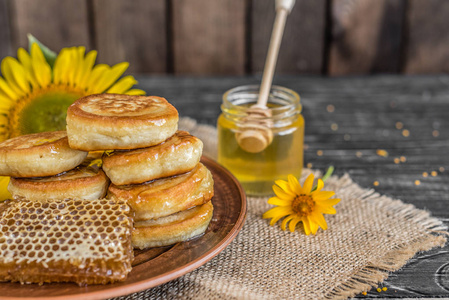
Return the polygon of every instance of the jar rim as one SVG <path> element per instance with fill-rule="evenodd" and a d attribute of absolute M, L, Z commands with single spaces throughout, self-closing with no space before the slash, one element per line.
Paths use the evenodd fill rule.
<path fill-rule="evenodd" d="M 300 97 L 298 93 L 291 89 L 284 87 L 276 85 L 272 85 L 270 89 L 269 97 L 274 94 L 273 92 L 279 92 L 283 93 L 288 96 L 288 104 L 277 107 L 270 107 L 269 109 L 275 114 L 281 114 L 281 113 L 292 109 L 301 111 L 302 107 L 300 103 Z M 232 107 L 232 108 L 242 112 L 246 111 L 249 108 L 243 106 L 234 104 L 229 100 L 229 96 L 238 92 L 249 91 L 257 92 L 259 95 L 260 85 L 241 85 L 228 90 L 223 94 L 223 104 L 227 107 Z"/>

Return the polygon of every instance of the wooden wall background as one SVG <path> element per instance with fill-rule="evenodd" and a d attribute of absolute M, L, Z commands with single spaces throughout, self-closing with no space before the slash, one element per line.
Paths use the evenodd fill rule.
<path fill-rule="evenodd" d="M 274 18 L 274 0 L 0 0 L 0 57 L 14 55 L 18 46 L 26 46 L 26 34 L 31 33 L 52 49 L 59 50 L 63 47 L 80 45 L 99 50 L 98 61 L 112 64 L 122 61 L 129 61 L 131 65 L 129 71 L 133 73 L 213 75 L 236 75 L 260 73 L 263 67 Z M 449 72 L 449 0 L 296 0 L 296 5 L 288 19 L 276 72 L 287 74 L 322 74 L 335 75 L 389 73 L 434 73 Z"/>

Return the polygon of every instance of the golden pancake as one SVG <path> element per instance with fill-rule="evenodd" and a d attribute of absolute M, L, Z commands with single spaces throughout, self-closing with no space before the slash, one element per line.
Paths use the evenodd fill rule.
<path fill-rule="evenodd" d="M 17 281 L 22 283 L 75 282 L 80 285 L 93 284 L 104 284 L 116 281 L 124 281 L 131 270 L 131 264 L 133 257 L 131 242 L 132 221 L 129 207 L 123 202 L 102 199 L 98 200 L 49 200 L 42 202 L 37 202 L 26 199 L 7 200 L 0 204 L 0 281 Z"/>
<path fill-rule="evenodd" d="M 54 132 L 47 132 L 24 135 L 7 140 L 0 143 L 0 176 L 28 177 L 51 176 L 72 169 L 81 163 L 87 155 L 87 152 L 71 149 L 69 146 L 66 131 L 56 131 Z"/>
<path fill-rule="evenodd" d="M 205 232 L 213 216 L 213 207 L 211 201 L 210 201 L 202 205 L 162 218 L 156 220 L 152 220 L 137 222 L 134 223 L 134 228 L 132 232 L 132 244 L 134 248 L 143 249 L 153 247 L 165 246 L 185 241 L 202 234 Z"/>
<path fill-rule="evenodd" d="M 159 218 L 173 214 L 207 202 L 212 198 L 214 193 L 212 176 L 209 170 L 203 164 L 199 163 L 192 171 L 181 175 L 170 177 L 160 179 L 137 185 L 130 185 L 118 186 L 111 184 L 108 190 L 108 198 L 115 198 L 126 201 L 135 212 L 134 220 L 139 221 Z"/>
<path fill-rule="evenodd" d="M 163 98 L 154 96 L 136 96 L 116 94 L 100 94 L 87 96 L 77 100 L 68 108 L 67 117 L 67 128 L 69 143 L 72 148 L 86 151 L 97 150 L 122 149 L 133 149 L 153 146 L 164 141 L 176 132 L 178 124 L 178 111 Z"/>
<path fill-rule="evenodd" d="M 89 200 L 99 199 L 104 197 L 108 188 L 109 180 L 101 169 L 101 159 L 96 159 L 88 158 L 82 164 L 71 170 L 54 176 L 33 178 L 11 178 L 8 188 L 14 199 L 22 197 L 34 201 L 42 201 L 50 199 L 64 199 L 73 198 Z"/>
<path fill-rule="evenodd" d="M 155 179 L 184 173 L 193 169 L 198 163 L 202 154 L 203 143 L 197 138 L 184 131 L 178 131 L 171 137 L 164 142 L 155 146 L 127 151 L 116 151 L 103 157 L 103 169 L 112 182 L 116 185 L 134 184 L 141 183 Z"/>

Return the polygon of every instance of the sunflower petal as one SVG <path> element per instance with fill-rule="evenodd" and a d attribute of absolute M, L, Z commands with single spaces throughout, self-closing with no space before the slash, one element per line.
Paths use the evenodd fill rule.
<path fill-rule="evenodd" d="M 281 228 L 284 232 L 286 230 L 286 226 L 288 222 L 294 218 L 294 216 L 290 215 L 291 216 L 286 216 L 288 217 L 284 218 L 281 224 Z"/>
<path fill-rule="evenodd" d="M 318 179 L 317 183 L 317 187 L 316 187 L 315 191 L 312 192 L 312 194 L 317 193 L 324 187 L 324 183 L 322 179 Z"/>
<path fill-rule="evenodd" d="M 298 179 L 294 176 L 291 174 L 289 174 L 288 177 L 288 181 L 290 188 L 291 186 L 292 191 L 298 195 L 304 194 L 304 193 L 303 189 L 299 183 Z"/>
<path fill-rule="evenodd" d="M 310 194 L 313 186 L 314 176 L 313 174 L 310 174 L 306 179 L 303 185 L 303 190 L 304 194 Z"/>
<path fill-rule="evenodd" d="M 74 75 L 74 81 L 73 81 L 78 87 L 84 74 L 83 72 L 84 67 L 84 63 L 85 47 L 77 47 L 76 49 L 77 63 Z"/>
<path fill-rule="evenodd" d="M 113 66 L 110 70 L 106 71 L 106 73 L 99 79 L 97 84 L 97 88 L 99 92 L 103 92 L 113 85 L 115 81 L 117 81 L 120 76 L 125 72 L 129 65 L 129 63 L 127 62 L 123 62 Z"/>
<path fill-rule="evenodd" d="M 69 79 L 68 76 L 68 72 L 65 70 L 68 70 L 68 65 L 69 57 L 68 48 L 63 48 L 60 52 L 55 61 L 53 72 L 54 77 L 53 81 L 58 84 L 63 83 L 67 83 Z"/>
<path fill-rule="evenodd" d="M 97 55 L 97 50 L 93 50 L 88 52 L 84 60 L 83 65 L 83 75 L 79 82 L 79 86 L 84 89 L 88 88 L 86 85 L 88 78 L 89 78 L 91 73 L 94 66 Z"/>
<path fill-rule="evenodd" d="M 38 82 L 41 87 L 47 86 L 51 81 L 52 75 L 51 67 L 50 66 L 47 61 L 46 61 L 41 49 L 40 48 L 37 43 L 33 43 L 31 47 L 31 54 L 32 64 L 34 75 Z"/>
<path fill-rule="evenodd" d="M 10 179 L 10 177 L 0 176 L 0 201 L 1 201 L 12 198 L 11 197 L 11 195 L 7 189 Z"/>
<path fill-rule="evenodd" d="M 270 226 L 272 226 L 276 223 L 282 218 L 285 216 L 280 215 L 279 216 L 273 217 L 270 222 L 270 224 L 269 222 Z"/>
<path fill-rule="evenodd" d="M 9 86 L 19 97 L 29 92 L 30 87 L 26 78 L 26 74 L 24 69 L 22 65 L 14 58 L 8 56 L 3 59 L 1 63 L 1 71 L 5 79 Z"/>
<path fill-rule="evenodd" d="M 319 204 L 323 205 L 332 206 L 337 204 L 342 200 L 338 198 L 330 198 L 332 199 L 319 200 L 315 200 L 316 203 Z"/>
<path fill-rule="evenodd" d="M 299 217 L 295 217 L 289 224 L 289 228 L 290 232 L 294 232 L 297 224 L 301 219 Z"/>
<path fill-rule="evenodd" d="M 146 93 L 146 92 L 140 89 L 132 89 L 124 93 L 127 95 L 145 95 Z"/>
<path fill-rule="evenodd" d="M 336 209 L 330 206 L 322 205 L 317 203 L 315 206 L 315 209 L 320 212 L 326 214 L 336 214 Z"/>
<path fill-rule="evenodd" d="M 277 197 L 272 197 L 268 200 L 268 204 L 280 206 L 290 206 L 292 201 L 291 200 L 287 200 L 281 199 Z"/>
<path fill-rule="evenodd" d="M 103 91 L 100 91 L 97 87 L 98 82 L 99 80 L 110 68 L 108 65 L 104 64 L 97 64 L 99 65 L 95 65 L 87 81 L 86 87 L 87 86 L 88 87 L 88 91 L 91 93 L 100 93 Z"/>
<path fill-rule="evenodd" d="M 38 85 L 38 83 L 33 71 L 31 58 L 28 52 L 23 48 L 19 48 L 17 52 L 18 59 L 24 68 L 26 73 L 27 79 L 29 81 L 33 88 L 36 88 Z"/>
<path fill-rule="evenodd" d="M 137 80 L 132 76 L 129 75 L 122 78 L 106 91 L 106 93 L 111 93 L 122 94 L 128 90 L 134 85 L 137 84 Z"/>
<path fill-rule="evenodd" d="M 18 97 L 16 93 L 12 90 L 8 84 L 4 79 L 0 77 L 0 92 L 1 92 L 7 96 L 11 99 L 17 99 Z"/>

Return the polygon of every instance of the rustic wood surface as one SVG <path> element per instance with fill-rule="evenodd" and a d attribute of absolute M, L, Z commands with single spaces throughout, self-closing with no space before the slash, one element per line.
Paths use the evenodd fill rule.
<path fill-rule="evenodd" d="M 53 50 L 58 51 L 63 47 L 78 46 L 85 46 L 90 49 L 89 26 L 89 21 L 86 1 L 70 0 L 58 1 L 60 0 L 15 0 L 11 1 L 12 21 L 15 29 L 14 36 L 14 48 L 21 47 L 28 47 L 27 34 L 31 33 Z"/>
<path fill-rule="evenodd" d="M 126 61 L 130 63 L 129 72 L 140 73 L 144 72 L 159 73 L 165 73 L 167 69 L 167 30 L 166 26 L 167 20 L 166 5 L 164 0 L 155 0 L 151 1 L 143 0 L 94 0 L 94 6 L 93 10 L 95 17 L 95 48 L 98 49 L 99 57 L 99 61 L 108 64 L 115 64 L 122 61 Z"/>
<path fill-rule="evenodd" d="M 449 1 L 429 0 L 425 1 L 417 0 L 410 0 L 408 5 L 407 20 L 407 29 L 405 32 L 405 53 L 404 70 L 406 73 L 449 72 L 449 52 L 448 50 L 449 36 L 446 30 L 442 28 L 449 28 Z M 428 16 L 432 16 L 430 20 Z"/>
<path fill-rule="evenodd" d="M 179 74 L 244 74 L 245 66 L 245 1 L 238 0 L 218 1 L 188 0 L 172 0 L 173 19 L 173 56 L 174 73 Z"/>
<path fill-rule="evenodd" d="M 8 11 L 7 0 L 0 0 L 0 53 L 0 57 L 2 57 L 13 54 L 12 49 L 10 32 L 9 15 Z"/>
<path fill-rule="evenodd" d="M 297 0 L 291 12 L 288 16 L 277 63 L 276 70 L 276 74 L 293 74 L 297 73 L 320 74 L 323 68 L 323 62 L 325 45 L 326 7 L 326 1 L 322 0 Z M 275 9 L 274 1 L 270 0 L 259 0 L 252 1 L 251 12 L 250 46 L 251 56 L 251 71 L 255 73 L 261 73 L 263 70 L 275 17 Z"/>
<path fill-rule="evenodd" d="M 331 17 L 332 27 L 330 43 L 329 64 L 329 74 L 333 75 L 356 74 L 363 74 L 381 72 L 398 73 L 400 66 L 400 62 L 405 4 L 405 0 L 370 0 L 364 1 L 342 0 L 332 0 Z"/>
<path fill-rule="evenodd" d="M 306 137 L 305 164 L 310 164 L 314 168 L 324 170 L 330 165 L 336 166 L 336 175 L 347 173 L 364 188 L 372 188 L 381 193 L 425 209 L 449 226 L 449 117 L 449 76 L 445 76 L 417 77 L 387 76 L 342 78 L 304 77 L 287 76 L 275 78 L 274 83 L 296 90 L 302 96 L 303 112 L 306 122 Z M 150 94 L 164 96 L 176 106 L 182 116 L 189 116 L 203 123 L 214 125 L 220 112 L 221 96 L 226 90 L 239 85 L 260 83 L 260 77 L 188 78 L 139 77 L 140 86 Z M 367 296 L 359 295 L 360 298 L 383 297 L 387 298 L 406 297 L 449 297 L 449 244 L 445 247 L 418 254 L 400 270 L 391 274 L 380 287 L 387 287 L 388 291 L 379 293 L 374 288 Z M 378 149 L 387 150 L 388 157 L 381 156 L 376 153 Z"/>
<path fill-rule="evenodd" d="M 73 283 L 45 284 L 41 286 L 35 285 L 22 285 L 18 283 L 0 283 L 0 299 L 33 299 L 31 298 L 62 300 L 75 300 L 104 299 L 129 294 L 159 285 L 179 277 L 199 267 L 217 255 L 235 238 L 242 227 L 246 216 L 246 200 L 243 190 L 234 177 L 230 176 L 229 172 L 213 160 L 203 157 L 201 161 L 211 172 L 214 178 L 214 188 L 215 194 L 211 201 L 214 207 L 213 218 L 204 235 L 182 243 L 178 243 L 172 246 L 153 248 L 142 250 L 135 250 L 132 270 L 125 281 L 106 285 L 91 285 L 84 287 L 79 287 Z"/>

